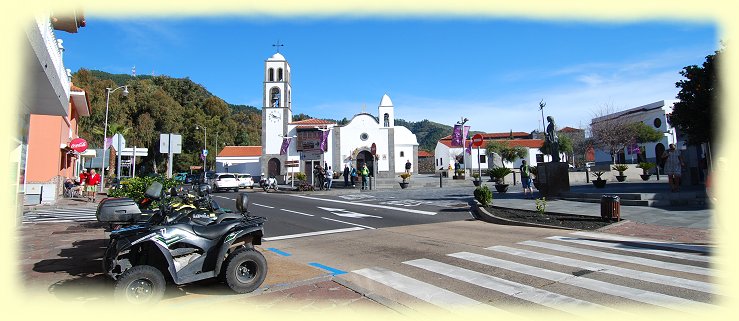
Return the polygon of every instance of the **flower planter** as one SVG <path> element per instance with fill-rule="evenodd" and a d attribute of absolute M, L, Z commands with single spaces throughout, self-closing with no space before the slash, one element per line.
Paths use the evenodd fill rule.
<path fill-rule="evenodd" d="M 495 185 L 494 185 L 497 192 L 502 193 L 508 192 L 507 191 L 509 185 L 507 184 L 497 184 Z"/>
<path fill-rule="evenodd" d="M 399 183 L 401 188 L 404 189 L 406 189 L 409 185 L 409 183 L 407 182 L 401 182 Z"/>
<path fill-rule="evenodd" d="M 481 186 L 482 181 L 480 180 L 473 180 L 473 182 L 474 186 L 478 187 Z"/>
<path fill-rule="evenodd" d="M 615 176 L 618 182 L 624 182 L 627 176 L 622 175 L 619 175 Z"/>
<path fill-rule="evenodd" d="M 650 179 L 651 175 L 652 174 L 641 174 L 640 177 L 641 177 L 643 181 L 648 181 Z"/>
<path fill-rule="evenodd" d="M 465 176 L 463 175 L 454 175 L 453 178 L 455 180 L 464 180 L 465 178 Z"/>
<path fill-rule="evenodd" d="M 604 188 L 606 184 L 607 181 L 605 180 L 599 179 L 601 180 L 594 180 L 592 181 L 593 185 L 597 188 Z"/>

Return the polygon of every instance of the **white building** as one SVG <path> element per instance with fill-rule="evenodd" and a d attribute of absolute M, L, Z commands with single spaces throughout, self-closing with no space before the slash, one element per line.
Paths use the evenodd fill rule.
<path fill-rule="evenodd" d="M 314 165 L 329 166 L 336 171 L 342 171 L 345 165 L 359 166 L 366 163 L 374 177 L 394 177 L 405 170 L 405 162 L 410 161 L 412 165 L 412 172 L 417 173 L 418 153 L 418 143 L 415 135 L 406 128 L 394 125 L 394 106 L 388 94 L 382 97 L 376 115 L 364 112 L 354 115 L 346 125 L 338 125 L 328 121 L 313 119 L 292 122 L 291 87 L 290 65 L 281 53 L 276 53 L 265 62 L 265 78 L 263 92 L 261 172 L 283 179 L 289 173 L 301 171 L 311 178 Z M 283 140 L 286 136 L 292 139 L 285 154 L 280 153 Z M 329 132 L 324 152 L 319 147 L 324 130 Z M 293 167 L 286 166 L 287 161 L 297 164 Z"/>
<path fill-rule="evenodd" d="M 262 154 L 262 146 L 225 146 L 218 154 L 216 158 L 216 172 L 250 174 L 255 177 L 261 176 L 261 170 L 260 157 Z"/>
<path fill-rule="evenodd" d="M 466 168 L 468 173 L 472 173 L 477 172 L 479 168 L 484 174 L 488 168 L 504 166 L 510 168 L 519 168 L 523 159 L 517 159 L 513 162 L 503 162 L 495 154 L 495 159 L 491 162 L 490 155 L 486 154 L 486 146 L 488 142 L 494 141 L 498 141 L 506 143 L 513 147 L 524 147 L 527 151 L 527 157 L 525 158 L 530 165 L 536 164 L 539 161 L 543 161 L 543 155 L 540 150 L 543 145 L 544 141 L 540 139 L 531 139 L 530 133 L 520 132 L 509 132 L 507 133 L 487 133 L 483 134 L 483 143 L 479 150 L 479 157 L 477 147 L 472 147 L 470 154 L 467 154 L 462 147 L 452 147 L 451 140 L 451 135 L 444 137 L 438 141 L 435 150 L 435 159 L 434 164 L 437 172 L 447 171 L 450 168 L 455 169 L 455 162 L 460 163 L 460 168 Z M 472 143 L 470 140 L 465 140 L 465 147 Z"/>
<path fill-rule="evenodd" d="M 672 112 L 675 101 L 660 101 L 633 108 L 592 119 L 591 124 L 610 119 L 622 118 L 629 123 L 638 122 L 651 126 L 658 131 L 665 134 L 661 141 L 654 143 L 637 144 L 641 150 L 641 155 L 642 161 L 656 162 L 657 155 L 661 155 L 666 150 L 669 145 L 677 142 L 675 129 L 668 123 L 667 118 Z M 616 163 L 635 163 L 639 161 L 639 157 L 636 153 L 632 153 L 625 147 L 617 156 Z M 608 151 L 595 149 L 595 162 L 599 165 L 606 165 L 612 163 L 611 155 Z"/>

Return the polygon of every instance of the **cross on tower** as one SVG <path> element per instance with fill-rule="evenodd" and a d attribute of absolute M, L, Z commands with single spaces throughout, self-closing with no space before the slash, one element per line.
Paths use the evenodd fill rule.
<path fill-rule="evenodd" d="M 281 47 L 285 46 L 283 45 L 285 44 L 281 44 L 279 40 L 278 40 L 276 44 L 272 44 L 273 47 L 277 47 L 277 51 L 279 54 L 280 48 Z"/>

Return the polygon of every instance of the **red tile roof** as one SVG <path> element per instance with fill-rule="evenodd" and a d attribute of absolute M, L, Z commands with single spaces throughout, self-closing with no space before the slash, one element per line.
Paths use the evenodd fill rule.
<path fill-rule="evenodd" d="M 502 132 L 500 133 L 482 133 L 484 140 L 499 139 L 506 139 L 510 137 L 521 139 L 528 139 L 531 135 L 530 133 L 522 132 Z M 441 138 L 441 140 L 451 140 L 451 135 Z"/>
<path fill-rule="evenodd" d="M 336 123 L 329 121 L 320 119 L 316 119 L 312 118 L 311 119 L 307 119 L 299 121 L 295 121 L 288 124 L 295 125 L 336 125 Z"/>
<path fill-rule="evenodd" d="M 418 157 L 434 157 L 434 154 L 431 153 L 427 151 L 423 150 L 419 150 L 418 155 Z"/>
<path fill-rule="evenodd" d="M 262 155 L 262 146 L 225 146 L 220 152 L 217 156 L 220 157 L 254 157 Z"/>
<path fill-rule="evenodd" d="M 570 127 L 565 127 L 561 129 L 558 131 L 563 132 L 581 132 L 585 131 L 583 129 L 579 129 Z"/>
<path fill-rule="evenodd" d="M 501 142 L 506 143 L 510 146 L 516 147 L 516 146 L 532 148 L 539 148 L 543 146 L 544 140 L 538 139 L 493 139 L 487 140 L 485 141 L 497 141 Z M 438 141 L 448 147 L 452 148 L 451 143 L 451 139 L 443 139 Z M 465 146 L 469 146 L 471 143 L 471 141 L 467 139 Z M 484 144 L 481 148 L 485 148 Z M 459 147 L 453 147 L 456 148 L 461 148 Z"/>
<path fill-rule="evenodd" d="M 70 87 L 71 91 L 80 92 L 85 92 L 84 89 L 81 88 L 74 85 L 75 84 L 70 84 Z"/>

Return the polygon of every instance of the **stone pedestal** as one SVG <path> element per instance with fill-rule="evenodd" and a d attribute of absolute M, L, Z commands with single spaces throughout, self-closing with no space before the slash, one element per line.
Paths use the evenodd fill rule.
<path fill-rule="evenodd" d="M 548 162 L 546 163 L 537 163 L 537 178 L 539 187 L 539 191 L 542 196 L 549 197 L 556 196 L 562 192 L 569 192 L 570 190 L 568 164 L 564 162 Z"/>

